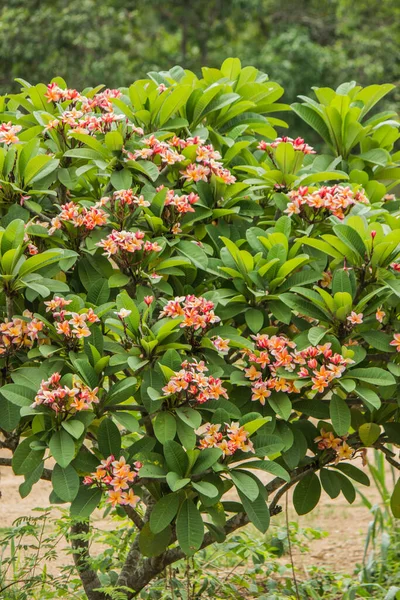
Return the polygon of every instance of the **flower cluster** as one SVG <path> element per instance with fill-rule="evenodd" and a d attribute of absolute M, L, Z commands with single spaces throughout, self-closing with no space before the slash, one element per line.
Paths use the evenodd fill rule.
<path fill-rule="evenodd" d="M 178 395 L 183 396 L 189 402 L 203 403 L 211 399 L 217 400 L 222 396 L 227 399 L 228 398 L 227 391 L 222 385 L 221 379 L 204 375 L 208 370 L 203 361 L 197 362 L 184 361 L 181 366 L 183 368 L 172 376 L 166 386 L 162 388 L 165 396 Z"/>
<path fill-rule="evenodd" d="M 204 329 L 210 324 L 216 323 L 220 321 L 219 317 L 214 314 L 214 303 L 202 297 L 197 297 L 193 295 L 189 295 L 174 298 L 176 299 L 168 301 L 159 317 L 167 316 L 173 318 L 182 317 L 183 319 L 180 325 L 181 328 L 191 327 L 195 330 Z"/>
<path fill-rule="evenodd" d="M 113 230 L 106 238 L 97 243 L 97 246 L 104 248 L 105 252 L 104 253 L 109 257 L 123 251 L 123 252 L 132 253 L 143 250 L 146 252 L 160 252 L 163 248 L 156 242 L 144 241 L 145 234 L 139 230 L 135 232 Z"/>
<path fill-rule="evenodd" d="M 137 196 L 132 189 L 122 189 L 114 192 L 111 201 L 112 207 L 117 201 L 122 206 L 132 206 L 146 207 L 151 206 L 149 202 L 145 200 L 143 195 Z"/>
<path fill-rule="evenodd" d="M 0 143 L 7 145 L 15 144 L 19 142 L 19 138 L 15 135 L 21 131 L 22 127 L 18 125 L 14 125 L 10 122 L 6 123 L 0 123 Z"/>
<path fill-rule="evenodd" d="M 122 455 L 119 460 L 115 460 L 115 456 L 111 455 L 107 459 L 103 460 L 94 473 L 84 478 L 83 483 L 88 486 L 94 484 L 104 490 L 106 490 L 107 498 L 107 502 L 113 506 L 122 505 L 128 505 L 134 508 L 140 500 L 139 496 L 136 496 L 131 486 L 137 477 L 138 472 L 142 465 L 140 462 L 135 462 L 133 468 L 128 464 Z"/>
<path fill-rule="evenodd" d="M 33 408 L 43 405 L 49 407 L 57 413 L 73 413 L 90 409 L 92 403 L 98 403 L 99 400 L 97 396 L 98 388 L 91 389 L 83 383 L 75 378 L 74 379 L 72 388 L 60 385 L 61 374 L 56 372 L 47 380 L 42 380 L 40 387 L 32 405 Z"/>
<path fill-rule="evenodd" d="M 196 212 L 192 205 L 199 201 L 199 196 L 192 192 L 189 194 L 184 194 L 182 195 L 176 194 L 174 190 L 170 189 L 167 193 L 165 202 L 165 206 L 174 207 L 177 213 L 184 214 L 190 212 Z M 158 191 L 164 187 L 160 186 L 157 190 Z"/>
<path fill-rule="evenodd" d="M 43 330 L 44 326 L 43 322 L 33 317 L 32 313 L 28 311 L 24 311 L 23 316 L 30 320 L 25 320 L 21 318 L 14 318 L 11 320 L 6 319 L 4 322 L 0 323 L 0 356 L 6 355 L 20 349 L 28 349 L 32 347 L 35 340 L 38 340 L 39 333 Z"/>
<path fill-rule="evenodd" d="M 191 163 L 184 169 L 180 171 L 182 177 L 189 182 L 193 182 L 195 183 L 201 181 L 208 182 L 210 178 L 213 174 L 223 180 L 224 183 L 229 185 L 235 183 L 236 177 L 232 175 L 229 169 L 223 167 L 221 162 L 208 156 L 217 155 L 220 157 L 219 153 L 212 150 L 205 152 L 205 149 L 212 148 L 211 145 L 197 147 L 196 155 L 197 153 L 196 159 L 197 163 Z"/>
<path fill-rule="evenodd" d="M 56 296 L 54 296 L 52 300 L 45 302 L 46 308 L 46 312 L 51 312 L 55 322 L 55 326 L 57 334 L 65 336 L 67 338 L 78 339 L 88 337 L 91 335 L 89 328 L 89 325 L 100 321 L 99 317 L 94 312 L 92 308 L 89 308 L 85 313 L 79 313 L 67 311 L 63 309 L 73 301 Z"/>
<path fill-rule="evenodd" d="M 153 135 L 142 140 L 143 146 L 133 152 L 125 151 L 128 160 L 136 160 L 140 159 L 149 160 L 153 160 L 159 167 L 181 163 L 187 159 L 181 152 L 184 148 L 191 146 L 196 146 L 195 162 L 190 163 L 184 170 L 180 171 L 183 178 L 190 182 L 208 181 L 212 174 L 218 176 L 227 184 L 235 183 L 236 179 L 228 169 L 224 168 L 220 161 L 221 157 L 220 153 L 214 149 L 212 145 L 204 145 L 198 136 L 189 138 L 185 140 L 175 136 L 169 140 L 163 141 L 159 140 Z"/>
<path fill-rule="evenodd" d="M 363 190 L 353 191 L 349 186 L 345 187 L 338 185 L 332 186 L 324 186 L 310 193 L 307 186 L 301 187 L 297 190 L 290 191 L 288 195 L 291 200 L 284 212 L 290 215 L 296 214 L 304 216 L 306 207 L 310 208 L 323 214 L 327 212 L 335 216 L 340 219 L 344 218 L 346 210 L 350 207 L 358 203 L 368 204 L 369 202 Z"/>
<path fill-rule="evenodd" d="M 314 440 L 318 445 L 319 450 L 333 449 L 336 453 L 336 463 L 340 461 L 352 458 L 354 454 L 354 450 L 350 447 L 346 441 L 346 436 L 340 437 L 335 437 L 334 433 L 330 431 L 326 431 L 322 428 L 320 431 L 320 435 Z"/>
<path fill-rule="evenodd" d="M 89 231 L 93 230 L 96 226 L 104 226 L 107 222 L 107 213 L 99 207 L 103 205 L 102 201 L 89 208 L 82 207 L 72 201 L 61 206 L 61 213 L 52 219 L 49 234 L 52 235 L 56 230 L 61 229 L 63 222 L 69 222 L 75 227 L 82 227 Z"/>
<path fill-rule="evenodd" d="M 127 160 L 133 160 L 135 161 L 139 159 L 146 160 L 155 160 L 158 156 L 162 165 L 174 165 L 175 163 L 179 163 L 185 160 L 185 158 L 179 151 L 179 149 L 191 144 L 194 139 L 196 139 L 196 143 L 200 142 L 200 138 L 192 138 L 186 141 L 174 137 L 173 140 L 178 139 L 179 143 L 170 140 L 166 141 L 159 140 L 153 135 L 142 139 L 141 142 L 144 145 L 133 152 L 126 151 Z M 183 147 L 180 142 L 186 144 Z"/>
<path fill-rule="evenodd" d="M 201 437 L 199 444 L 199 449 L 212 448 L 219 448 L 223 454 L 223 459 L 226 456 L 231 456 L 238 450 L 245 452 L 254 452 L 254 447 L 252 443 L 249 439 L 249 435 L 244 426 L 240 426 L 238 422 L 233 422 L 230 424 L 216 424 L 206 423 L 194 432 Z"/>
<path fill-rule="evenodd" d="M 310 346 L 300 351 L 296 351 L 296 344 L 284 336 L 269 336 L 265 334 L 257 334 L 256 336 L 252 336 L 256 344 L 256 351 L 244 350 L 243 354 L 252 365 L 244 370 L 245 375 L 252 383 L 252 401 L 259 401 L 263 406 L 266 400 L 271 394 L 271 390 L 291 393 L 295 393 L 299 391 L 294 380 L 285 378 L 278 369 L 292 373 L 296 373 L 298 379 L 311 379 L 312 390 L 320 393 L 324 391 L 334 379 L 340 377 L 351 360 L 337 353 L 333 353 L 330 343 L 314 347 Z"/>
<path fill-rule="evenodd" d="M 303 138 L 299 137 L 295 139 L 287 136 L 283 136 L 275 139 L 273 142 L 269 143 L 263 140 L 258 144 L 258 149 L 265 151 L 269 148 L 276 148 L 281 143 L 290 143 L 296 151 L 300 151 L 304 154 L 315 154 L 316 152 L 311 146 L 306 143 Z"/>
<path fill-rule="evenodd" d="M 121 96 L 121 92 L 116 89 L 108 89 L 89 98 L 80 94 L 76 89 L 62 89 L 56 83 L 52 83 L 47 86 L 46 98 L 48 102 L 68 102 L 68 109 L 61 112 L 60 116 L 50 121 L 46 126 L 45 130 L 62 129 L 66 126 L 71 128 L 70 133 L 78 133 L 91 134 L 95 132 L 104 132 L 109 131 L 112 123 L 119 121 L 125 117 L 122 115 L 118 115 L 113 112 L 112 98 L 117 98 Z M 101 110 L 100 114 L 91 114 L 97 109 Z M 77 106 L 79 102 L 79 109 Z"/>

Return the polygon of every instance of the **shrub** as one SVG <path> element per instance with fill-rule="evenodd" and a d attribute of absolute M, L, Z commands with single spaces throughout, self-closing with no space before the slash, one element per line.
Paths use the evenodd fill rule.
<path fill-rule="evenodd" d="M 281 510 L 279 499 L 294 486 L 293 504 L 299 515 L 316 507 L 323 489 L 332 499 L 342 493 L 350 503 L 356 498 L 352 480 L 369 485 L 367 474 L 349 462 L 371 446 L 382 451 L 393 465 L 400 466 L 387 444 L 400 442 L 397 396 L 400 340 L 399 305 L 399 203 L 390 192 L 400 178 L 399 155 L 391 153 L 398 136 L 395 114 L 369 112 L 393 86 L 358 87 L 353 83 L 315 90 L 317 101 L 306 98 L 292 109 L 322 136 L 326 148 L 321 155 L 299 138 L 278 137 L 275 127 L 285 127 L 285 122 L 270 115 L 290 108 L 278 102 L 284 90 L 252 67 L 241 68 L 239 59 L 227 59 L 220 69 L 203 69 L 202 79 L 178 66 L 118 90 L 87 89 L 79 94 L 58 77 L 47 86 L 22 83 L 22 93 L 3 97 L 0 132 L 1 204 L 1 377 L 0 417 L 5 447 L 13 450 L 13 458 L 0 460 L 26 479 L 19 489 L 24 497 L 40 479 L 52 480 L 51 503 L 71 503 L 71 542 L 84 589 L 90 600 L 107 598 L 90 558 L 90 515 L 99 504 L 124 516 L 136 526 L 128 554 L 113 590 L 130 599 L 168 565 L 217 541 L 251 521 L 262 533 L 268 529 L 270 518 Z M 399 484 L 391 500 L 394 515 L 400 514 Z M 50 456 L 55 467 L 44 466 Z"/>

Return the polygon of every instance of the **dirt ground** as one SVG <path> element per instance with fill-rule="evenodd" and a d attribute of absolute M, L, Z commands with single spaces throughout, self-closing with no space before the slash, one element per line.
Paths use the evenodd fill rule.
<path fill-rule="evenodd" d="M 372 517 L 367 508 L 363 506 L 358 497 L 353 505 L 348 505 L 341 494 L 338 499 L 332 500 L 323 492 L 319 505 L 311 514 L 298 517 L 292 507 L 288 518 L 292 521 L 298 521 L 301 526 L 326 531 L 329 535 L 320 539 L 311 540 L 309 544 L 309 552 L 302 554 L 295 552 L 294 557 L 296 568 L 307 576 L 307 569 L 312 566 L 325 567 L 338 572 L 352 574 L 357 564 L 362 561 L 364 543 L 369 523 Z M 18 518 L 22 516 L 39 514 L 32 509 L 36 507 L 45 507 L 49 505 L 48 499 L 52 483 L 45 481 L 38 482 L 29 496 L 23 499 L 19 497 L 18 486 L 23 481 L 23 477 L 16 477 L 8 467 L 0 467 L 0 529 L 9 526 Z M 102 512 L 96 510 L 95 517 L 95 525 L 102 529 L 109 529 L 114 526 L 111 521 L 102 519 Z M 371 482 L 371 487 L 363 489 L 371 503 L 379 503 L 380 498 L 377 490 Z M 59 556 L 53 568 L 65 563 L 65 545 L 63 541 L 59 548 Z M 351 539 L 351 544 L 345 544 L 345 540 Z"/>

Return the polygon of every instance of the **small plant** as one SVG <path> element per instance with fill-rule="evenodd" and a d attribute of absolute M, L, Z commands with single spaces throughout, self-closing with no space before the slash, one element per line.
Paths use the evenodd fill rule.
<path fill-rule="evenodd" d="M 275 131 L 287 124 L 271 115 L 290 107 L 278 103 L 284 90 L 256 68 L 242 66 L 238 59 L 226 59 L 220 69 L 203 69 L 201 78 L 179 66 L 135 82 L 128 88 L 74 90 L 58 77 L 48 85 L 22 83 L 21 93 L 1 97 L 0 152 L 0 363 L 2 382 L 0 401 L 1 445 L 14 453 L 0 462 L 25 478 L 19 490 L 24 497 L 40 479 L 52 480 L 51 504 L 68 504 L 71 521 L 67 537 L 88 600 L 131 599 L 181 559 L 190 570 L 192 557 L 251 522 L 263 535 L 282 508 L 281 499 L 293 487 L 293 504 L 299 515 L 315 509 L 323 490 L 334 500 L 341 492 L 350 503 L 355 497 L 354 481 L 369 486 L 367 474 L 350 462 L 368 447 L 377 448 L 397 468 L 400 464 L 388 445 L 400 442 L 397 389 L 400 372 L 399 274 L 400 270 L 399 205 L 390 192 L 398 181 L 398 122 L 390 115 L 365 116 L 392 87 L 383 85 L 361 88 L 352 84 L 316 91 L 320 104 L 307 100 L 307 108 L 294 110 L 319 130 L 331 153 L 319 155 L 304 140 Z M 119 553 L 91 557 L 91 515 L 98 506 L 114 512 L 126 523 Z M 266 558 L 247 541 L 242 560 L 252 556 L 254 568 Z M 400 515 L 400 486 L 397 482 L 390 503 L 394 515 Z M 110 571 L 103 577 L 103 562 Z"/>

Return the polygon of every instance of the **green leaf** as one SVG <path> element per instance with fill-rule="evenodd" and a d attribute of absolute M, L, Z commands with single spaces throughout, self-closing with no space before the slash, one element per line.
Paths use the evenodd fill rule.
<path fill-rule="evenodd" d="M 189 407 L 182 407 L 175 410 L 178 417 L 186 424 L 194 429 L 200 428 L 201 422 L 201 414 L 196 410 Z"/>
<path fill-rule="evenodd" d="M 333 499 L 337 497 L 340 493 L 341 489 L 341 483 L 339 478 L 335 472 L 329 469 L 323 468 L 320 472 L 320 478 L 322 486 L 325 492 Z"/>
<path fill-rule="evenodd" d="M 126 319 L 128 326 L 133 332 L 138 332 L 139 325 L 140 321 L 140 314 L 138 309 L 133 299 L 130 298 L 126 291 L 124 291 L 118 295 L 116 299 L 118 311 L 123 308 L 131 311 L 131 313 Z"/>
<path fill-rule="evenodd" d="M 359 427 L 358 432 L 361 440 L 365 446 L 372 446 L 379 437 L 381 430 L 379 425 L 375 423 L 364 423 Z"/>
<path fill-rule="evenodd" d="M 263 426 L 263 425 L 272 420 L 272 417 L 268 416 L 266 417 L 261 417 L 247 421 L 243 424 L 244 428 L 249 435 L 251 435 L 254 433 Z"/>
<path fill-rule="evenodd" d="M 361 484 L 366 486 L 370 486 L 370 481 L 367 475 L 362 471 L 353 465 L 348 463 L 340 463 L 334 467 L 342 473 Z"/>
<path fill-rule="evenodd" d="M 165 458 L 169 469 L 174 472 L 180 474 L 178 475 L 184 476 L 187 470 L 188 466 L 188 459 L 186 454 L 180 444 L 171 440 L 165 442 L 163 449 Z"/>
<path fill-rule="evenodd" d="M 63 251 L 58 249 L 53 249 L 51 250 L 47 250 L 42 253 L 32 256 L 25 261 L 21 266 L 19 270 L 19 276 L 21 277 L 28 274 L 36 271 L 57 262 L 63 258 Z"/>
<path fill-rule="evenodd" d="M 171 538 L 172 531 L 170 526 L 168 525 L 160 532 L 156 534 L 151 530 L 149 523 L 146 523 L 141 530 L 139 534 L 139 547 L 142 554 L 148 557 L 154 557 L 160 555 L 169 545 Z"/>
<path fill-rule="evenodd" d="M 260 493 L 256 499 L 257 500 L 250 501 L 246 495 L 239 491 L 238 493 L 244 509 L 246 513 L 250 520 L 257 529 L 265 534 L 269 527 L 270 521 L 270 515 L 268 507 L 265 500 Z"/>
<path fill-rule="evenodd" d="M 370 368 L 360 368 L 352 369 L 348 371 L 348 376 L 373 385 L 382 386 L 387 386 L 394 385 L 396 381 L 392 374 L 385 370 L 377 367 L 372 367 Z"/>
<path fill-rule="evenodd" d="M 339 436 L 343 436 L 347 434 L 349 430 L 351 422 L 351 413 L 349 408 L 346 403 L 342 398 L 335 394 L 333 394 L 330 403 L 330 417 L 335 431 Z"/>
<path fill-rule="evenodd" d="M 17 447 L 13 455 L 12 462 L 12 466 L 13 470 L 16 475 L 27 475 L 33 471 L 42 461 L 44 454 L 44 450 L 33 450 L 30 445 L 37 438 L 30 437 L 23 440 Z"/>
<path fill-rule="evenodd" d="M 280 392 L 273 392 L 269 398 L 268 397 L 268 402 L 271 407 L 277 415 L 281 416 L 281 419 L 288 420 L 291 414 L 292 410 L 292 404 L 287 394 Z"/>
<path fill-rule="evenodd" d="M 400 518 L 400 477 L 397 481 L 392 494 L 390 502 L 391 509 L 394 517 L 396 518 Z"/>
<path fill-rule="evenodd" d="M 293 503 L 297 514 L 302 515 L 306 514 L 313 510 L 319 501 L 321 493 L 321 485 L 319 480 L 315 473 L 311 472 L 304 476 L 296 486 L 293 495 Z"/>
<path fill-rule="evenodd" d="M 71 516 L 76 517 L 83 519 L 88 518 L 91 514 L 97 507 L 102 497 L 102 493 L 100 489 L 96 488 L 89 488 L 86 486 L 80 486 L 78 493 L 72 503 L 70 508 L 70 512 Z"/>
<path fill-rule="evenodd" d="M 192 92 L 192 85 L 180 85 L 171 92 L 166 98 L 161 107 L 158 118 L 159 124 L 161 126 L 165 124 L 174 114 L 178 112 L 180 108 L 184 106 Z"/>
<path fill-rule="evenodd" d="M 54 467 L 52 474 L 52 482 L 53 488 L 58 497 L 66 502 L 72 502 L 78 494 L 79 486 L 79 477 L 74 468 L 70 465 L 65 468 L 60 467 L 58 463 Z"/>
<path fill-rule="evenodd" d="M 201 494 L 209 498 L 215 498 L 218 496 L 219 492 L 217 487 L 212 484 L 208 482 L 205 482 L 202 481 L 198 482 L 192 482 L 192 487 Z"/>
<path fill-rule="evenodd" d="M 262 470 L 282 479 L 287 482 L 290 481 L 290 476 L 288 472 L 282 466 L 277 463 L 273 461 L 263 460 L 247 462 L 245 464 L 246 469 L 257 469 Z"/>
<path fill-rule="evenodd" d="M 344 224 L 340 224 L 333 227 L 333 230 L 339 239 L 343 242 L 352 250 L 357 253 L 360 257 L 364 258 L 366 252 L 366 248 L 363 241 L 361 237 L 356 230 L 349 226 Z"/>
<path fill-rule="evenodd" d="M 203 250 L 193 242 L 181 241 L 176 247 L 178 251 L 186 257 L 190 259 L 191 263 L 199 269 L 207 272 L 208 260 L 207 256 Z"/>
<path fill-rule="evenodd" d="M 64 468 L 68 466 L 74 457 L 75 453 L 75 445 L 72 437 L 64 430 L 59 430 L 54 433 L 51 438 L 49 443 L 49 447 L 52 455 L 56 461 L 60 466 Z"/>
<path fill-rule="evenodd" d="M 168 485 L 173 492 L 175 492 L 181 489 L 187 485 L 190 481 L 190 479 L 188 478 L 181 478 L 179 474 L 171 471 L 167 474 L 166 478 Z"/>
<path fill-rule="evenodd" d="M 25 185 L 27 185 L 46 176 L 55 170 L 58 166 L 59 160 L 54 159 L 48 155 L 42 154 L 32 158 L 28 163 L 24 171 L 23 176 L 24 181 Z"/>
<path fill-rule="evenodd" d="M 112 131 L 114 132 L 110 132 L 106 133 L 104 140 L 106 145 L 108 149 L 114 152 L 117 152 L 121 150 L 124 144 L 124 140 L 121 134 L 117 131 Z"/>
<path fill-rule="evenodd" d="M 248 326 L 250 330 L 254 333 L 258 333 L 263 326 L 264 320 L 264 314 L 259 310 L 251 308 L 245 312 L 245 319 Z"/>
<path fill-rule="evenodd" d="M 207 470 L 215 464 L 222 456 L 222 451 L 217 448 L 206 448 L 200 452 L 194 465 L 192 469 L 192 474 L 199 474 Z"/>
<path fill-rule="evenodd" d="M 284 447 L 284 443 L 281 438 L 275 435 L 263 434 L 258 434 L 253 441 L 255 449 L 255 455 L 261 457 L 273 455 L 281 451 Z"/>
<path fill-rule="evenodd" d="M 0 392 L 2 396 L 14 404 L 20 407 L 25 406 L 29 406 L 33 403 L 36 393 L 32 390 L 28 388 L 18 384 L 7 384 L 0 387 Z"/>
<path fill-rule="evenodd" d="M 377 393 L 370 389 L 366 387 L 356 386 L 354 390 L 358 396 L 362 399 L 369 410 L 379 409 L 381 405 L 381 401 Z"/>
<path fill-rule="evenodd" d="M 0 253 L 3 257 L 8 250 L 15 249 L 23 242 L 25 231 L 25 222 L 21 219 L 13 219 L 6 228 L 1 238 Z"/>
<path fill-rule="evenodd" d="M 237 489 L 241 491 L 249 500 L 254 501 L 258 496 L 260 492 L 256 481 L 249 475 L 241 471 L 235 470 L 231 470 L 230 473 L 231 478 Z"/>
<path fill-rule="evenodd" d="M 395 348 L 389 344 L 392 340 L 392 337 L 380 331 L 370 330 L 371 331 L 361 332 L 361 335 L 366 342 L 371 346 L 383 352 L 395 352 Z"/>
<path fill-rule="evenodd" d="M 308 338 L 310 342 L 313 346 L 317 346 L 321 341 L 327 333 L 327 330 L 319 327 L 311 327 L 308 331 Z"/>
<path fill-rule="evenodd" d="M 153 533 L 156 534 L 162 531 L 171 523 L 178 511 L 180 500 L 180 496 L 177 494 L 168 494 L 157 501 L 150 515 L 150 527 Z"/>
<path fill-rule="evenodd" d="M 108 301 L 110 295 L 110 291 L 107 279 L 99 278 L 90 289 L 87 295 L 87 302 L 88 302 L 97 306 L 104 304 Z"/>
<path fill-rule="evenodd" d="M 104 418 L 99 427 L 97 437 L 99 450 L 105 459 L 106 458 L 111 455 L 112 455 L 118 458 L 120 454 L 121 446 L 121 436 L 117 427 L 110 418 Z"/>
<path fill-rule="evenodd" d="M 201 515 L 192 500 L 186 499 L 183 503 L 179 511 L 176 523 L 176 530 L 179 546 L 187 556 L 190 556 L 196 552 L 200 547 L 202 543 L 204 535 L 204 524 Z"/>
<path fill-rule="evenodd" d="M 63 421 L 61 424 L 64 429 L 73 437 L 76 439 L 79 439 L 83 433 L 85 429 L 84 423 L 76 419 L 69 419 L 71 420 Z"/>
<path fill-rule="evenodd" d="M 153 422 L 153 426 L 155 435 L 159 442 L 163 444 L 169 440 L 173 440 L 176 434 L 176 421 L 174 417 L 171 413 L 167 412 L 158 412 Z"/>
<path fill-rule="evenodd" d="M 16 428 L 19 422 L 20 418 L 20 407 L 5 398 L 0 394 L 0 420 L 1 426 L 5 431 L 9 432 Z"/>
<path fill-rule="evenodd" d="M 118 411 L 120 412 L 113 412 L 113 419 L 117 421 L 121 426 L 126 428 L 129 432 L 138 432 L 140 428 L 139 422 L 136 417 L 128 412 Z"/>
<path fill-rule="evenodd" d="M 350 480 L 341 473 L 337 473 L 340 479 L 341 489 L 341 490 L 347 501 L 351 504 L 353 503 L 356 497 L 356 492 L 354 486 Z"/>

